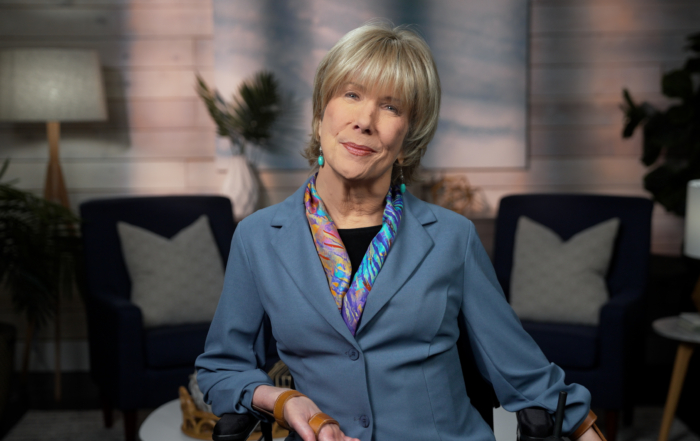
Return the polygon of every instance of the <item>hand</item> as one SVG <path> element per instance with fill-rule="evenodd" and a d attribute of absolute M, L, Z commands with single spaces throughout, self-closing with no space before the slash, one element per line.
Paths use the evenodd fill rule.
<path fill-rule="evenodd" d="M 321 411 L 315 403 L 307 397 L 295 397 L 286 402 L 284 409 L 284 415 L 287 422 L 297 433 L 304 441 L 360 441 L 357 439 L 346 436 L 337 424 L 327 424 L 322 427 L 317 438 L 313 430 L 310 426 L 308 422 L 313 415 Z"/>
<path fill-rule="evenodd" d="M 579 437 L 577 441 L 606 441 L 600 437 L 596 431 L 592 426 L 585 432 Z"/>
<path fill-rule="evenodd" d="M 284 407 L 284 416 L 288 425 L 293 428 L 304 441 L 316 441 L 317 439 L 313 431 L 308 422 L 313 415 L 321 411 L 312 400 L 306 397 L 295 397 L 288 400 Z M 268 410 L 272 413 L 275 401 L 280 394 L 289 389 L 278 388 L 265 385 L 256 387 L 253 398 L 253 404 L 258 407 Z M 334 424 L 327 424 L 321 428 L 317 441 L 360 441 L 359 439 L 348 437 L 343 433 L 338 425 Z"/>

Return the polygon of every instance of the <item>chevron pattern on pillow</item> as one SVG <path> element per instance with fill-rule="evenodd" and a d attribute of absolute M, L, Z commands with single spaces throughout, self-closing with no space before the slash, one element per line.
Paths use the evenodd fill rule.
<path fill-rule="evenodd" d="M 578 233 L 565 242 L 552 230 L 522 215 L 518 220 L 516 231 L 510 292 L 511 305 L 520 319 L 527 320 L 592 325 L 598 325 L 600 308 L 607 302 L 609 297 L 605 279 L 611 259 L 614 242 L 619 226 L 619 218 L 613 218 L 582 231 Z"/>
<path fill-rule="evenodd" d="M 207 216 L 204 215 L 169 239 L 139 227 L 123 222 L 118 222 L 117 227 L 126 264 L 132 284 L 131 301 L 141 309 L 145 327 L 210 322 L 214 315 L 223 286 L 224 270 L 220 255 L 211 230 Z"/>

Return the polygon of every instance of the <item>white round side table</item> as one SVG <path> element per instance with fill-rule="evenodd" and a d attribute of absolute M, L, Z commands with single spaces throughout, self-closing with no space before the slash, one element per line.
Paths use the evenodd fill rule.
<path fill-rule="evenodd" d="M 658 441 L 667 441 L 672 421 L 675 413 L 690 359 L 696 346 L 700 343 L 700 332 L 687 330 L 680 325 L 680 318 L 679 316 L 656 319 L 652 325 L 655 332 L 662 336 L 679 342 L 679 343 L 664 411 Z"/>
<path fill-rule="evenodd" d="M 139 430 L 139 436 L 142 441 L 193 441 L 194 439 L 187 436 L 181 431 L 182 415 L 179 399 L 175 399 L 160 406 L 147 417 L 142 424 Z"/>

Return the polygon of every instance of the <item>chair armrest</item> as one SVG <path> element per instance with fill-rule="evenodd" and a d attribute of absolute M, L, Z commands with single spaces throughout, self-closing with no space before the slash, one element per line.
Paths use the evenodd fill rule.
<path fill-rule="evenodd" d="M 600 317 L 600 326 L 599 333 L 601 344 L 601 364 L 606 364 L 610 360 L 620 360 L 619 356 L 625 352 L 625 344 L 630 341 L 630 337 L 635 333 L 634 324 L 640 318 L 643 295 L 636 290 L 628 290 L 613 297 L 601 308 Z M 619 370 L 617 374 L 622 375 L 622 363 L 616 363 Z"/>
<path fill-rule="evenodd" d="M 136 371 L 144 370 L 145 366 L 143 343 L 143 323 L 141 310 L 134 304 L 127 299 L 106 295 L 93 295 L 88 298 L 88 316 L 91 359 L 91 368 L 95 376 L 113 383 L 117 380 L 113 387 L 117 388 Z"/>
<path fill-rule="evenodd" d="M 253 414 L 246 414 L 226 413 L 221 416 L 221 418 L 214 427 L 212 437 L 212 441 L 246 441 L 257 425 L 259 420 Z M 262 422 L 263 438 L 267 441 L 272 441 L 271 428 L 270 424 Z"/>

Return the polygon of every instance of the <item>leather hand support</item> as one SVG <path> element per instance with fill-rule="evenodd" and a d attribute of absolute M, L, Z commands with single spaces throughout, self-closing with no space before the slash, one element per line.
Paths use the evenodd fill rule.
<path fill-rule="evenodd" d="M 592 426 L 594 426 L 594 424 L 597 419 L 597 417 L 593 411 L 589 410 L 589 413 L 583 422 L 569 437 L 570 441 L 575 441 L 579 438 Z M 606 439 L 602 437 L 603 441 Z M 596 431 L 600 434 L 599 430 Z"/>
<path fill-rule="evenodd" d="M 284 407 L 287 401 L 292 398 L 297 397 L 305 397 L 305 395 L 295 390 L 289 390 L 280 394 L 276 400 L 274 404 L 273 413 L 275 419 L 281 427 L 289 430 L 291 427 L 287 423 L 284 416 Z"/>
<path fill-rule="evenodd" d="M 328 424 L 333 424 L 340 425 L 337 421 L 328 415 L 322 412 L 318 412 L 312 416 L 309 420 L 309 424 L 318 439 L 320 429 L 321 431 L 322 427 Z"/>
<path fill-rule="evenodd" d="M 289 431 L 291 428 L 287 423 L 284 417 L 284 406 L 289 399 L 296 397 L 305 397 L 305 395 L 295 390 L 287 390 L 279 395 L 276 400 L 273 407 L 273 412 L 266 410 L 254 405 L 252 406 L 255 410 L 270 416 L 273 417 L 278 424 Z"/>

